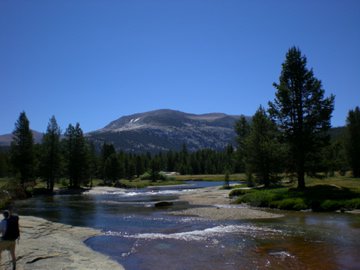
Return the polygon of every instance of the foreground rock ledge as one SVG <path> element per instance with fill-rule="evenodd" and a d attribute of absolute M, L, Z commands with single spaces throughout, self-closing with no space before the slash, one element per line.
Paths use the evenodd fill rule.
<path fill-rule="evenodd" d="M 124 270 L 122 266 L 108 257 L 94 251 L 85 245 L 84 241 L 90 237 L 102 234 L 99 230 L 89 228 L 77 227 L 51 222 L 44 219 L 28 216 L 20 216 L 20 221 L 21 239 L 16 249 L 17 257 L 17 269 L 34 269 L 38 270 L 47 269 L 52 270 L 69 269 L 82 269 L 87 270 L 94 269 L 105 270 L 109 269 L 114 270 Z M 10 256 L 6 250 L 2 254 L 2 262 L 0 269 L 11 269 Z"/>

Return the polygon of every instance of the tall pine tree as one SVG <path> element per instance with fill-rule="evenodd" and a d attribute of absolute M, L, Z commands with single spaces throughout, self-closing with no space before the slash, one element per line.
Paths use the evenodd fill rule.
<path fill-rule="evenodd" d="M 69 186 L 73 188 L 77 188 L 86 181 L 90 178 L 89 164 L 88 160 L 89 156 L 88 152 L 89 150 L 81 128 L 78 122 L 75 127 L 70 124 L 67 129 L 65 133 L 65 138 L 64 142 L 65 146 L 65 152 L 67 172 L 69 179 Z"/>
<path fill-rule="evenodd" d="M 235 131 L 237 135 L 237 150 L 236 155 L 237 153 L 238 167 L 238 171 L 243 172 L 246 170 L 245 161 L 246 152 L 245 149 L 245 140 L 248 135 L 250 131 L 250 126 L 248 122 L 244 116 L 241 116 L 239 120 L 235 123 Z"/>
<path fill-rule="evenodd" d="M 280 160 L 282 152 L 282 147 L 279 141 L 279 133 L 275 124 L 270 119 L 263 108 L 260 106 L 253 117 L 249 133 L 245 140 L 246 160 L 247 167 L 252 169 L 250 171 L 256 173 L 258 182 L 265 185 L 265 187 L 269 187 L 271 182 L 276 181 L 276 174 L 280 172 Z"/>
<path fill-rule="evenodd" d="M 13 139 L 11 145 L 11 162 L 16 173 L 19 173 L 21 184 L 24 188 L 25 183 L 32 181 L 33 179 L 35 168 L 34 170 L 35 163 L 34 146 L 34 142 L 32 132 L 29 126 L 29 121 L 27 117 L 25 112 L 21 112 L 19 118 L 15 124 L 15 128 L 13 132 Z"/>
<path fill-rule="evenodd" d="M 46 179 L 47 187 L 48 191 L 53 191 L 55 180 L 59 177 L 61 169 L 61 153 L 60 140 L 61 132 L 60 128 L 57 123 L 55 116 L 53 115 L 48 124 L 46 133 L 44 135 L 42 141 L 42 159 L 41 168 L 42 176 Z"/>
<path fill-rule="evenodd" d="M 347 121 L 347 132 L 346 147 L 349 163 L 354 177 L 360 177 L 360 108 L 356 107 L 354 110 L 350 110 L 348 114 Z"/>
<path fill-rule="evenodd" d="M 284 139 L 289 145 L 290 152 L 292 156 L 298 181 L 298 188 L 305 188 L 306 160 L 311 157 L 311 153 L 319 151 L 325 145 L 328 140 L 327 132 L 330 127 L 330 120 L 334 105 L 334 95 L 324 99 L 324 90 L 322 87 L 321 81 L 314 77 L 313 71 L 306 67 L 307 61 L 306 57 L 302 55 L 300 49 L 293 47 L 287 52 L 285 61 L 282 65 L 282 69 L 278 84 L 274 82 L 274 86 L 277 90 L 274 102 L 269 102 L 270 107 L 269 112 L 273 120 L 277 123 L 284 135 Z"/>

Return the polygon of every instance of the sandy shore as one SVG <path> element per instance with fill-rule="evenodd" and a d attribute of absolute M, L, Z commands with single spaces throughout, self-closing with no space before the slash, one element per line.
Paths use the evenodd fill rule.
<path fill-rule="evenodd" d="M 187 201 L 195 207 L 180 211 L 175 211 L 171 213 L 175 215 L 196 216 L 209 219 L 218 220 L 229 220 L 250 219 L 254 219 L 277 218 L 282 217 L 282 215 L 275 214 L 260 210 L 251 208 L 247 206 L 235 205 L 231 205 L 231 200 L 228 195 L 229 194 L 229 190 L 220 189 L 219 187 L 212 187 L 208 188 L 198 189 L 195 190 L 180 196 L 180 200 Z"/>
<path fill-rule="evenodd" d="M 105 270 L 124 270 L 122 266 L 108 257 L 94 251 L 85 245 L 84 241 L 90 237 L 101 234 L 101 232 L 95 229 L 78 227 L 51 222 L 44 219 L 27 216 L 20 216 L 20 222 L 21 238 L 19 243 L 16 248 L 17 260 L 17 269 L 25 269 L 40 270 L 47 269 L 52 270 L 69 269 L 81 269 L 88 270 L 92 269 Z M 0 269 L 12 269 L 8 251 L 2 252 L 2 262 Z"/>

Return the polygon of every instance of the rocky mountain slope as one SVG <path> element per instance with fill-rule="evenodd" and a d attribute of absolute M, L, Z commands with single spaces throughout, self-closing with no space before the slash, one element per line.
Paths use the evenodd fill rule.
<path fill-rule="evenodd" d="M 116 149 L 131 152 L 154 152 L 172 150 L 180 150 L 183 144 L 187 144 L 188 150 L 192 151 L 204 148 L 210 148 L 218 150 L 223 149 L 229 144 L 234 144 L 236 135 L 234 129 L 235 122 L 241 116 L 234 116 L 221 113 L 212 113 L 199 115 L 186 113 L 178 111 L 164 109 L 124 116 L 110 123 L 102 129 L 87 134 L 88 138 L 100 145 L 104 142 L 113 143 Z"/>
<path fill-rule="evenodd" d="M 0 147 L 3 146 L 10 146 L 10 145 L 12 141 L 12 134 L 3 134 L 5 135 L 0 135 Z M 43 135 L 44 134 L 33 130 L 32 131 L 33 136 L 34 140 L 34 143 L 41 143 Z"/>

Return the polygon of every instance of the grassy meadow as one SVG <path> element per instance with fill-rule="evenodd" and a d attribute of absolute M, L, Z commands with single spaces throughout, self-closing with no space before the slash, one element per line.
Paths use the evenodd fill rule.
<path fill-rule="evenodd" d="M 306 177 L 306 189 L 296 189 L 296 182 L 292 183 L 284 183 L 276 187 L 265 189 L 261 187 L 257 187 L 252 189 L 243 189 L 239 188 L 231 190 L 230 196 L 236 199 L 236 203 L 246 203 L 252 206 L 259 207 L 275 208 L 285 210 L 301 210 L 326 211 L 347 210 L 360 209 L 360 179 L 343 176 L 325 178 L 316 178 Z"/>

